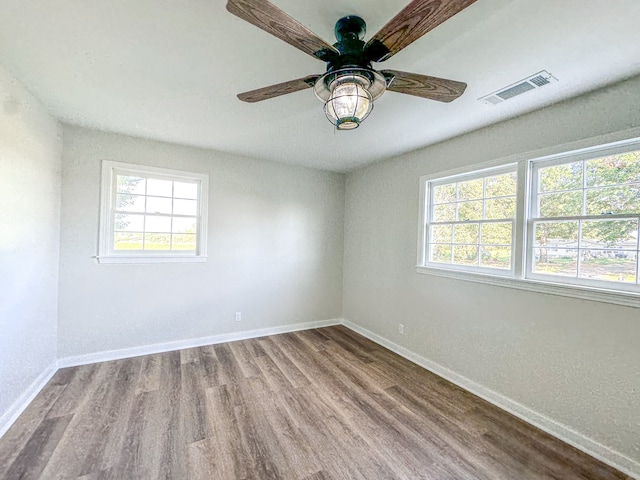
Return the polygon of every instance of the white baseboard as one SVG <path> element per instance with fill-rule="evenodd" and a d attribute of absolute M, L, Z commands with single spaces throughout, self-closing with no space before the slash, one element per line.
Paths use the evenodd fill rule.
<path fill-rule="evenodd" d="M 57 362 L 54 361 L 41 373 L 0 418 L 0 438 L 4 435 L 17 419 L 20 415 L 28 406 L 57 371 Z"/>
<path fill-rule="evenodd" d="M 345 326 L 447 380 L 546 432 L 570 445 L 615 468 L 634 478 L 640 479 L 640 463 L 575 431 L 571 428 L 560 423 L 463 376 L 445 367 L 423 357 L 385 338 L 347 320 L 342 319 Z"/>
<path fill-rule="evenodd" d="M 121 359 L 184 349 L 254 338 L 297 331 L 342 324 L 342 318 L 332 319 L 287 325 L 254 330 L 237 332 L 162 343 L 93 353 L 82 355 L 65 357 L 58 359 L 58 367 L 61 368 Z"/>

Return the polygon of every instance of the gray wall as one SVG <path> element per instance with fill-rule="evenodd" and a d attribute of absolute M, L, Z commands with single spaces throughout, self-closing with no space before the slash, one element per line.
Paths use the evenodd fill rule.
<path fill-rule="evenodd" d="M 248 159 L 220 153 L 65 126 L 64 133 L 63 188 L 61 230 L 59 335 L 59 355 L 64 357 L 321 320 L 340 318 L 342 309 L 342 273 L 345 175 Z M 207 263 L 126 265 L 98 264 L 95 260 L 98 230 L 101 160 L 112 160 L 209 174 L 208 259 Z M 233 322 L 237 311 L 242 312 L 242 323 Z"/>
<path fill-rule="evenodd" d="M 525 116 L 353 172 L 347 176 L 345 221 L 344 318 L 482 387 L 523 406 L 602 445 L 599 451 L 629 467 L 640 460 L 640 315 L 638 309 L 438 277 L 416 273 L 419 184 L 420 176 L 640 126 L 640 77 L 606 89 L 529 114 Z M 404 323 L 405 335 L 398 335 L 398 323 Z M 609 448 L 623 455 L 608 454 Z"/>
<path fill-rule="evenodd" d="M 57 295 L 59 235 L 60 176 L 62 148 L 61 128 L 38 101 L 34 98 L 0 66 L 0 433 L 18 406 L 33 389 L 28 388 L 56 366 Z"/>

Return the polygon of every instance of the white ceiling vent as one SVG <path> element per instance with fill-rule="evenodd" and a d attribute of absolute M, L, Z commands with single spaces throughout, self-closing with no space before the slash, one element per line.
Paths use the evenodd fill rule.
<path fill-rule="evenodd" d="M 483 97 L 479 98 L 479 100 L 491 105 L 495 105 L 527 92 L 557 81 L 555 77 L 545 70 L 544 70 L 527 78 L 499 90 Z"/>

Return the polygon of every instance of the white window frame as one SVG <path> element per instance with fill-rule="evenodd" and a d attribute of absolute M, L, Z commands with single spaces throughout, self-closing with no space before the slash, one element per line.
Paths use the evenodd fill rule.
<path fill-rule="evenodd" d="M 625 288 L 623 283 L 601 281 L 585 282 L 566 282 L 567 277 L 531 273 L 531 255 L 533 254 L 531 193 L 534 189 L 533 180 L 533 169 L 545 162 L 564 162 L 598 158 L 604 156 L 632 151 L 640 149 L 640 129 L 635 128 L 622 132 L 617 132 L 593 138 L 517 155 L 439 173 L 420 176 L 420 190 L 416 271 L 421 274 L 444 277 L 542 293 L 597 301 L 640 308 L 640 288 Z M 429 182 L 437 182 L 441 180 L 485 175 L 479 172 L 515 163 L 517 167 L 517 190 L 516 203 L 515 236 L 512 256 L 513 268 L 509 275 L 464 268 L 452 268 L 449 264 L 429 263 L 427 256 L 427 214 L 429 206 Z M 635 214 L 620 216 L 625 218 L 640 216 Z"/>
<path fill-rule="evenodd" d="M 529 161 L 530 183 L 529 207 L 527 218 L 527 244 L 532 246 L 526 249 L 526 261 L 525 276 L 530 279 L 604 289 L 633 292 L 640 294 L 640 285 L 620 282 L 609 282 L 601 280 L 569 277 L 539 273 L 533 272 L 534 226 L 535 222 L 607 220 L 619 220 L 636 219 L 640 226 L 640 213 L 630 214 L 586 215 L 583 197 L 582 214 L 578 215 L 558 217 L 541 217 L 537 215 L 538 186 L 539 172 L 542 168 L 576 162 L 583 161 L 640 150 L 640 141 L 614 145 L 598 147 L 580 152 L 570 152 L 548 158 L 536 159 Z M 587 189 L 586 173 L 583 169 L 583 177 L 582 190 Z M 577 267 L 579 272 L 581 262 L 580 255 L 577 256 Z M 638 278 L 638 261 L 636 257 L 636 278 Z M 638 243 L 640 239 L 636 239 L 636 252 L 638 252 Z M 578 241 L 582 238 L 579 232 Z"/>
<path fill-rule="evenodd" d="M 103 160 L 102 165 L 101 191 L 100 202 L 100 222 L 97 261 L 102 264 L 127 263 L 175 263 L 206 262 L 207 240 L 208 174 L 189 172 L 113 161 Z M 147 178 L 154 178 L 177 181 L 197 182 L 198 186 L 198 202 L 196 248 L 195 253 L 187 253 L 180 251 L 138 251 L 130 252 L 113 250 L 114 228 L 114 211 L 117 174 L 136 175 Z"/>
<path fill-rule="evenodd" d="M 515 215 L 512 221 L 511 260 L 511 265 L 509 269 L 501 269 L 471 265 L 448 264 L 430 261 L 428 249 L 430 226 L 440 224 L 431 220 L 434 204 L 434 188 L 443 185 L 480 179 L 511 173 L 517 174 L 517 164 L 513 163 L 506 165 L 475 170 L 467 173 L 443 177 L 423 176 L 420 183 L 424 186 L 423 214 L 424 222 L 422 226 L 422 249 L 419 261 L 424 266 L 464 272 L 483 273 L 491 275 L 513 277 L 515 270 L 515 241 L 517 224 Z M 467 223 L 506 223 L 509 219 L 484 220 L 472 220 Z M 442 222 L 447 224 L 464 225 L 466 221 L 455 221 L 453 222 Z M 479 259 L 481 254 L 479 249 L 478 253 Z M 483 195 L 482 200 L 486 199 Z"/>

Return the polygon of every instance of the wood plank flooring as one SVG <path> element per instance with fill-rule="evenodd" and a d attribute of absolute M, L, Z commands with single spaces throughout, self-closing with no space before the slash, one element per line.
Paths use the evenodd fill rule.
<path fill-rule="evenodd" d="M 345 328 L 337 326 L 58 370 L 54 377 L 0 441 L 0 478 L 7 479 L 297 479 L 315 480 L 342 479 L 522 480 L 526 479 L 597 480 L 630 478 Z"/>

